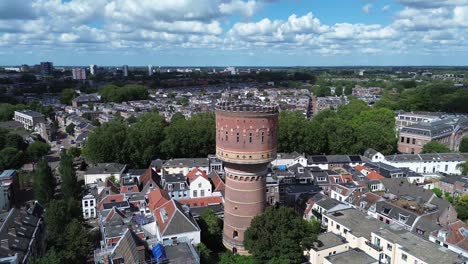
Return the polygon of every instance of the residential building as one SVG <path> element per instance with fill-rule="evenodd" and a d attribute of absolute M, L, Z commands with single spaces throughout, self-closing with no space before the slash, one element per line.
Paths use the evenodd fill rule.
<path fill-rule="evenodd" d="M 305 252 L 306 257 L 309 259 L 309 263 L 314 264 L 320 264 L 324 263 L 324 258 L 328 256 L 345 252 L 349 250 L 349 243 L 345 242 L 343 238 L 336 234 L 332 232 L 327 232 L 318 235 L 317 240 L 313 244 L 310 250 Z"/>
<path fill-rule="evenodd" d="M 72 106 L 75 107 L 79 107 L 83 105 L 84 104 L 88 104 L 99 103 L 101 100 L 101 96 L 97 94 L 82 94 L 72 99 Z"/>
<path fill-rule="evenodd" d="M 461 255 L 467 259 L 468 259 L 468 227 L 463 221 L 459 220 L 450 224 L 446 227 L 442 228 L 431 233 L 429 237 L 429 240 L 454 252 Z"/>
<path fill-rule="evenodd" d="M 45 117 L 43 114 L 30 110 L 19 110 L 14 112 L 14 120 L 23 124 L 24 128 L 29 130 L 34 128 L 38 123 L 44 123 L 46 122 Z"/>
<path fill-rule="evenodd" d="M 104 182 L 112 176 L 114 177 L 116 181 L 120 181 L 121 177 L 124 173 L 127 167 L 125 164 L 113 163 L 100 163 L 90 166 L 84 175 L 85 185 L 94 184 L 100 182 Z"/>
<path fill-rule="evenodd" d="M 8 210 L 17 204 L 17 197 L 19 189 L 19 179 L 16 170 L 10 170 L 6 170 L 1 173 L 0 176 L 1 191 L 0 192 L 0 203 L 1 207 L 0 210 Z"/>
<path fill-rule="evenodd" d="M 0 221 L 1 225 L 0 230 L 0 263 L 16 264 L 19 263 L 27 263 L 33 258 L 42 256 L 46 250 L 46 236 L 45 227 L 43 219 L 43 208 L 37 203 L 28 203 L 29 208 L 24 207 L 20 208 L 13 208 L 9 211 L 0 215 Z"/>
<path fill-rule="evenodd" d="M 163 175 L 168 174 L 176 174 L 181 173 L 179 174 L 187 175 L 192 169 L 197 168 L 206 172 L 208 172 L 210 167 L 209 160 L 210 159 L 204 158 L 182 158 L 178 159 L 172 159 L 168 160 L 163 164 L 162 169 L 162 173 Z"/>
<path fill-rule="evenodd" d="M 51 76 L 53 72 L 53 63 L 51 62 L 42 62 L 40 63 L 40 67 L 41 75 L 44 76 Z"/>
<path fill-rule="evenodd" d="M 124 77 L 127 77 L 128 75 L 128 65 L 123 65 L 122 69 L 122 73 Z"/>
<path fill-rule="evenodd" d="M 442 178 L 436 183 L 436 187 L 440 189 L 444 192 L 450 193 L 453 196 L 457 197 L 463 195 L 468 194 L 468 176 L 448 176 Z"/>
<path fill-rule="evenodd" d="M 56 140 L 56 130 L 52 124 L 44 123 L 43 124 L 42 122 L 37 124 L 36 129 L 41 137 L 43 139 L 49 143 Z"/>
<path fill-rule="evenodd" d="M 86 195 L 82 198 L 82 202 L 83 218 L 85 219 L 96 218 L 97 216 L 96 206 L 97 206 L 95 197 L 93 195 L 89 194 L 87 195 Z"/>
<path fill-rule="evenodd" d="M 385 160 L 381 162 L 400 168 L 407 168 L 417 173 L 428 174 L 442 173 L 447 174 L 460 174 L 461 172 L 457 167 L 458 164 L 468 161 L 468 153 L 428 153 L 424 154 L 396 154 L 388 156 L 385 156 Z"/>
<path fill-rule="evenodd" d="M 212 186 L 206 173 L 206 172 L 201 170 L 197 168 L 194 168 L 188 173 L 186 177 L 189 184 L 190 195 L 188 195 L 192 198 L 204 197 L 211 196 L 212 192 Z"/>
<path fill-rule="evenodd" d="M 417 154 L 421 153 L 424 145 L 432 141 L 436 141 L 444 145 L 452 151 L 458 151 L 459 146 L 463 138 L 468 136 L 468 118 L 464 117 L 454 117 L 437 120 L 428 123 L 423 122 L 405 127 L 403 127 L 400 131 L 398 143 L 398 151 L 402 153 Z"/>
<path fill-rule="evenodd" d="M 72 78 L 75 80 L 86 80 L 86 69 L 84 68 L 72 68 Z"/>
<path fill-rule="evenodd" d="M 398 131 L 399 131 L 404 127 L 410 126 L 416 124 L 423 122 L 425 123 L 429 123 L 437 120 L 441 118 L 443 114 L 444 113 L 428 112 L 399 112 L 396 117 L 396 126 Z"/>
<path fill-rule="evenodd" d="M 97 65 L 92 64 L 89 68 L 90 72 L 91 75 L 95 75 L 96 74 L 98 69 Z"/>
<path fill-rule="evenodd" d="M 153 66 L 152 65 L 148 65 L 148 76 L 152 76 L 153 74 Z"/>
<path fill-rule="evenodd" d="M 168 195 L 174 199 L 181 199 L 185 198 L 190 197 L 190 193 L 189 195 L 190 190 L 185 176 L 179 173 L 180 174 L 167 174 L 163 176 L 162 180 L 162 184 L 161 184 L 163 188 L 168 194 Z"/>

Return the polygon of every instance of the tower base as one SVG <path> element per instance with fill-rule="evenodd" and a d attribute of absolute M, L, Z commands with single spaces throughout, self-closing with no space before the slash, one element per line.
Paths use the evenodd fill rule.
<path fill-rule="evenodd" d="M 226 239 L 224 235 L 223 236 L 223 245 L 229 250 L 234 253 L 241 255 L 250 255 L 250 253 L 244 248 L 243 244 L 238 241 L 235 241 L 231 239 Z"/>

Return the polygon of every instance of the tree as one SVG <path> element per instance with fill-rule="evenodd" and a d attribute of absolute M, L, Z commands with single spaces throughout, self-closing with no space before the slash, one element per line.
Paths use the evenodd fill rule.
<path fill-rule="evenodd" d="M 51 250 L 49 250 L 46 255 L 38 258 L 34 258 L 30 261 L 28 261 L 28 263 L 33 264 L 61 264 L 65 262 L 64 256 L 62 252 L 58 252 L 57 250 L 53 249 Z"/>
<path fill-rule="evenodd" d="M 47 203 L 53 199 L 54 195 L 55 184 L 55 180 L 53 175 L 51 169 L 47 163 L 47 160 L 41 159 L 38 163 L 36 169 L 34 180 L 34 191 L 35 197 L 39 202 L 39 203 L 43 205 L 47 205 Z"/>
<path fill-rule="evenodd" d="M 468 152 L 468 137 L 464 138 L 463 138 L 460 144 L 459 149 L 460 152 L 464 153 Z"/>
<path fill-rule="evenodd" d="M 85 263 L 91 244 L 87 230 L 83 226 L 77 219 L 73 219 L 67 226 L 65 231 L 66 237 L 66 244 L 64 252 L 64 256 L 68 263 L 76 264 Z"/>
<path fill-rule="evenodd" d="M 422 153 L 447 153 L 451 152 L 449 148 L 442 144 L 436 141 L 431 141 L 423 146 Z"/>
<path fill-rule="evenodd" d="M 307 120 L 301 112 L 284 111 L 279 114 L 278 135 L 278 151 L 283 152 L 291 152 L 296 151 L 300 152 L 304 151 L 305 135 L 306 128 L 308 124 Z"/>
<path fill-rule="evenodd" d="M 456 204 L 456 210 L 458 214 L 458 218 L 464 221 L 468 220 L 468 194 L 466 194 L 461 196 L 460 196 Z"/>
<path fill-rule="evenodd" d="M 48 236 L 50 241 L 57 245 L 64 245 L 66 237 L 64 235 L 64 228 L 66 224 L 70 222 L 72 218 L 69 213 L 67 201 L 63 200 L 51 200 L 49 204 L 46 207 L 44 219 L 47 229 Z"/>
<path fill-rule="evenodd" d="M 60 161 L 59 170 L 62 180 L 61 188 L 63 196 L 65 200 L 74 199 L 78 199 L 80 192 L 80 188 L 73 165 L 73 161 L 71 156 L 67 154 L 63 154 Z"/>
<path fill-rule="evenodd" d="M 9 147 L 17 149 L 23 151 L 28 147 L 28 145 L 20 135 L 13 133 L 7 133 L 4 140 L 4 147 Z"/>
<path fill-rule="evenodd" d="M 75 131 L 74 128 L 75 130 L 75 125 L 72 123 L 70 123 L 70 124 L 66 126 L 65 130 L 69 135 L 73 135 Z"/>
<path fill-rule="evenodd" d="M 221 254 L 219 263 L 222 264 L 253 264 L 257 263 L 254 258 L 255 257 L 249 256 L 243 256 L 235 254 L 229 251 L 224 252 L 226 253 Z"/>
<path fill-rule="evenodd" d="M 89 135 L 85 146 L 83 149 L 83 155 L 90 161 L 95 163 L 104 162 L 120 162 L 124 163 L 127 161 L 125 155 L 126 155 L 124 147 L 128 132 L 128 127 L 123 122 L 115 121 L 111 121 L 95 129 L 94 132 Z"/>
<path fill-rule="evenodd" d="M 201 238 L 203 243 L 211 250 L 217 252 L 221 251 L 223 249 L 222 242 L 222 223 L 221 219 L 217 217 L 214 211 L 210 209 L 206 209 L 208 210 L 204 210 L 200 217 L 199 224 L 202 231 Z"/>
<path fill-rule="evenodd" d="M 103 100 L 107 102 L 117 102 L 137 100 L 146 100 L 148 97 L 148 92 L 144 86 L 136 85 L 128 85 L 121 87 L 114 85 L 105 85 L 99 89 L 98 93 L 102 96 Z"/>
<path fill-rule="evenodd" d="M 75 90 L 71 89 L 63 89 L 60 96 L 60 101 L 62 104 L 71 105 L 72 103 L 72 99 L 74 98 L 76 94 Z"/>
<path fill-rule="evenodd" d="M 67 151 L 67 155 L 68 153 L 71 157 L 76 158 L 80 156 L 81 154 L 81 149 L 76 147 L 70 147 Z"/>
<path fill-rule="evenodd" d="M 437 197 L 441 198 L 443 193 L 442 190 L 441 190 L 438 188 L 433 188 L 432 191 Z"/>
<path fill-rule="evenodd" d="M 38 160 L 50 152 L 50 146 L 46 143 L 39 141 L 36 140 L 28 146 L 26 152 L 29 158 L 33 160 L 33 161 L 37 161 Z"/>
<path fill-rule="evenodd" d="M 468 175 L 468 163 L 466 160 L 465 162 L 457 164 L 456 167 L 456 168 L 460 170 L 462 175 Z"/>
<path fill-rule="evenodd" d="M 21 167 L 23 163 L 23 153 L 15 148 L 10 147 L 6 147 L 0 151 L 0 169 L 4 170 L 5 169 L 17 169 Z"/>
<path fill-rule="evenodd" d="M 286 259 L 291 263 L 301 263 L 303 256 L 303 242 L 307 241 L 308 245 L 316 239 L 317 234 L 314 233 L 313 226 L 296 214 L 293 209 L 281 206 L 279 208 L 269 207 L 261 214 L 254 217 L 249 228 L 245 231 L 244 244 L 246 249 L 254 256 L 257 261 L 263 263 L 273 259 Z"/>

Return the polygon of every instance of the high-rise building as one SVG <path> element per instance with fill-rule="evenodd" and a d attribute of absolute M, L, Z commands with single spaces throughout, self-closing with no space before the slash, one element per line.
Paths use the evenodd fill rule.
<path fill-rule="evenodd" d="M 123 65 L 123 76 L 126 77 L 128 76 L 128 65 Z"/>
<path fill-rule="evenodd" d="M 41 62 L 40 64 L 41 74 L 44 76 L 48 76 L 52 75 L 53 71 L 53 63 L 51 62 Z"/>
<path fill-rule="evenodd" d="M 89 68 L 90 68 L 90 73 L 91 75 L 95 75 L 97 72 L 97 65 L 92 64 Z"/>
<path fill-rule="evenodd" d="M 249 226 L 253 218 L 264 211 L 266 204 L 266 181 L 265 176 L 267 172 L 268 164 L 276 158 L 277 144 L 278 110 L 278 106 L 270 104 L 248 105 L 240 103 L 224 102 L 216 104 L 216 156 L 225 163 L 225 177 L 226 185 L 224 211 L 223 244 L 229 249 L 240 254 L 248 254 L 243 244 L 244 238 L 244 233 Z"/>
<path fill-rule="evenodd" d="M 148 76 L 152 76 L 153 74 L 153 66 L 152 65 L 148 65 Z"/>
<path fill-rule="evenodd" d="M 74 80 L 86 80 L 86 69 L 84 68 L 72 68 L 72 75 Z"/>

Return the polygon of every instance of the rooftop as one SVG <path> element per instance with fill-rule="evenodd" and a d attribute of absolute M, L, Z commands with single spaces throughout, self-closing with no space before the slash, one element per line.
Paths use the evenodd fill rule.
<path fill-rule="evenodd" d="M 325 215 L 334 221 L 349 229 L 351 233 L 358 237 L 363 237 L 370 240 L 372 232 L 376 230 L 385 225 L 385 224 L 355 209 L 347 209 L 327 214 Z"/>
<path fill-rule="evenodd" d="M 378 263 L 378 260 L 375 259 L 358 249 L 354 249 L 342 253 L 334 254 L 336 255 L 327 256 L 326 258 L 330 263 L 335 264 L 345 264 L 356 263 L 365 264 Z"/>
<path fill-rule="evenodd" d="M 317 239 L 318 240 L 313 243 L 312 247 L 315 251 L 319 251 L 334 247 L 346 243 L 344 239 L 341 237 L 332 232 L 326 232 L 328 233 L 323 233 L 319 235 L 318 235 Z"/>

